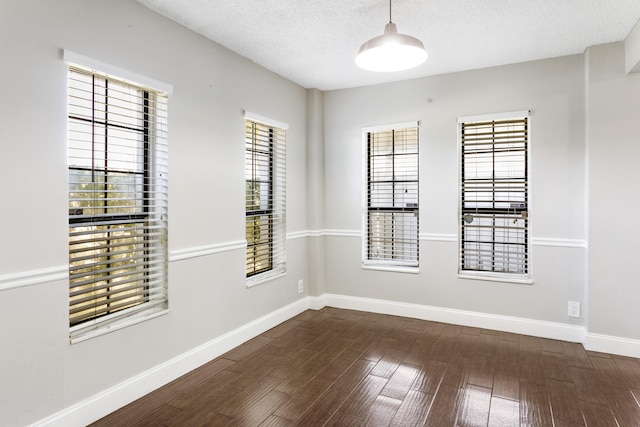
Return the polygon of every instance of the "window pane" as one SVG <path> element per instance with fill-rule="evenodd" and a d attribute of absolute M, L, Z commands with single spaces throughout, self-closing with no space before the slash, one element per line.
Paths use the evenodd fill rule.
<path fill-rule="evenodd" d="M 372 182 L 387 181 L 392 181 L 394 174 L 393 165 L 394 157 L 389 155 L 385 155 L 383 156 L 370 156 L 369 169 L 370 179 Z"/>
<path fill-rule="evenodd" d="M 462 216 L 461 221 L 462 248 L 461 257 L 461 269 L 507 273 L 528 274 L 528 225 L 527 212 L 528 194 L 527 171 L 527 118 L 509 120 L 462 124 L 461 193 Z"/>
<path fill-rule="evenodd" d="M 410 181 L 408 182 L 396 182 L 394 185 L 394 197 L 393 206 L 399 208 L 414 207 L 418 202 L 418 181 Z"/>
<path fill-rule="evenodd" d="M 369 248 L 368 246 L 369 259 L 376 260 L 387 260 L 418 261 L 418 244 L 417 225 L 418 217 L 412 212 L 373 212 L 369 214 Z"/>
<path fill-rule="evenodd" d="M 271 269 L 273 265 L 272 259 L 273 241 L 273 228 L 272 215 L 247 215 L 246 220 L 247 252 L 247 276 L 251 275 Z"/>
<path fill-rule="evenodd" d="M 102 226 L 70 227 L 70 324 L 74 325 L 88 319 L 112 313 L 145 302 L 147 297 L 146 284 L 145 249 L 144 228 L 141 224 L 121 224 L 123 225 Z"/>
<path fill-rule="evenodd" d="M 370 133 L 371 144 L 370 147 L 371 152 L 370 153 L 371 156 L 389 155 L 393 154 L 393 131 L 382 131 L 380 132 Z"/>
<path fill-rule="evenodd" d="M 167 260 L 166 227 L 166 103 L 162 94 L 143 89 L 113 78 L 71 67 L 69 77 L 68 159 L 69 171 L 69 225 L 70 321 L 72 337 L 100 327 L 108 320 L 115 321 L 131 314 L 166 306 L 166 264 Z"/>
<path fill-rule="evenodd" d="M 367 260 L 378 261 L 388 264 L 406 266 L 418 266 L 418 200 L 419 196 L 418 173 L 418 128 L 410 128 L 367 133 L 367 185 L 368 199 L 366 255 Z"/>
<path fill-rule="evenodd" d="M 387 183 L 374 183 L 370 184 L 369 207 L 386 207 L 393 206 L 393 182 Z"/>
<path fill-rule="evenodd" d="M 286 257 L 285 248 L 285 181 L 286 163 L 284 146 L 286 133 L 282 129 L 246 120 L 245 151 L 245 183 L 246 235 L 247 244 L 246 261 L 246 276 L 250 277 L 263 273 L 275 274 L 284 271 Z"/>
<path fill-rule="evenodd" d="M 104 214 L 143 214 L 144 204 L 143 176 L 138 174 L 104 173 L 99 171 L 77 170 L 70 170 L 69 206 L 70 212 L 73 211 L 73 215 L 79 215 L 92 216 Z"/>

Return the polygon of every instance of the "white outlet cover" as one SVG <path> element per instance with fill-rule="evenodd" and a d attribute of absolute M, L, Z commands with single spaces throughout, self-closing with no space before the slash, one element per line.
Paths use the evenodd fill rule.
<path fill-rule="evenodd" d="M 580 317 L 580 302 L 570 301 L 568 303 L 568 316 L 571 317 Z"/>

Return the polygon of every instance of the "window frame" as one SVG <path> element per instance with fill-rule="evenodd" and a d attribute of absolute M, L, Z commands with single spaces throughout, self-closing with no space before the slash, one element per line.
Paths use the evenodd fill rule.
<path fill-rule="evenodd" d="M 420 121 L 412 121 L 382 125 L 362 127 L 363 167 L 363 193 L 362 204 L 363 208 L 362 227 L 362 262 L 361 267 L 364 269 L 418 274 L 419 270 L 420 240 L 419 234 L 420 220 L 419 214 L 420 176 Z M 415 182 L 416 190 L 416 202 L 410 207 L 375 207 L 370 205 L 372 184 L 376 181 L 371 181 L 370 166 L 371 159 L 370 144 L 370 135 L 374 133 L 402 131 L 400 130 L 415 129 L 416 145 L 416 156 L 415 171 L 416 179 L 410 182 Z M 407 259 L 376 259 L 372 257 L 370 252 L 371 242 L 371 226 L 370 215 L 376 212 L 403 213 L 412 213 L 415 218 L 415 229 L 411 235 L 411 241 L 415 243 L 415 260 Z M 401 180 L 396 180 L 392 172 L 392 193 L 395 194 L 394 184 Z M 394 166 L 396 153 L 391 154 Z M 395 240 L 403 236 L 396 237 L 396 232 L 391 239 Z M 395 144 L 395 136 L 391 146 Z M 395 224 L 395 218 L 391 221 Z"/>
<path fill-rule="evenodd" d="M 500 113 L 458 117 L 457 129 L 458 169 L 458 202 L 457 261 L 458 277 L 462 279 L 482 280 L 521 284 L 532 284 L 531 235 L 531 155 L 531 116 L 528 110 L 517 111 Z M 510 120 L 522 120 L 526 120 L 525 163 L 524 161 L 525 206 L 517 208 L 514 213 L 519 212 L 526 227 L 524 234 L 524 255 L 526 273 L 463 269 L 463 260 L 464 239 L 463 235 L 464 223 L 463 168 L 463 150 L 462 129 L 464 123 L 498 122 Z M 493 241 L 493 245 L 501 243 Z"/>
<path fill-rule="evenodd" d="M 69 335 L 71 344 L 110 332 L 168 313 L 167 101 L 173 87 L 66 50 L 64 57 L 68 64 L 67 82 L 69 86 L 67 120 L 69 125 L 68 173 L 69 175 Z M 121 98 L 109 94 L 109 85 L 143 94 L 137 105 L 136 114 L 122 116 L 128 118 L 122 120 L 141 121 L 140 127 L 120 124 L 109 116 L 108 108 L 96 110 L 97 98 L 111 99 L 115 106 Z M 138 135 L 135 145 L 127 146 L 142 161 L 141 169 L 124 169 L 110 165 L 107 160 L 116 158 L 119 152 L 110 150 L 109 145 L 113 140 L 106 129 L 111 129 L 112 132 L 129 132 L 129 135 Z M 89 125 L 91 140 L 102 137 L 103 166 L 96 161 L 95 146 L 83 157 L 75 157 L 84 143 L 71 131 L 78 132 L 76 126 Z M 122 285 L 111 294 L 109 288 L 116 288 L 118 278 L 123 279 L 139 301 L 124 304 L 122 308 L 111 307 L 109 302 L 103 310 L 105 296 L 92 293 L 104 288 L 108 298 L 125 297 Z M 86 199 L 89 205 L 76 204 L 79 189 L 76 186 L 82 174 L 90 173 L 92 177 L 89 184 L 103 194 L 103 198 Z M 91 304 L 80 313 L 94 307 L 96 314 L 75 318 L 72 310 L 76 294 Z M 121 190 L 108 187 L 117 184 L 117 178 L 139 176 L 140 179 L 125 180 L 128 189 L 126 199 L 114 199 L 108 195 Z M 71 103 L 86 103 L 93 112 L 89 118 L 71 112 Z M 93 263 L 100 272 L 86 276 L 78 262 L 81 258 Z M 93 245 L 103 244 L 104 252 L 95 245 L 82 249 L 74 236 L 84 236 L 94 242 Z M 80 95 L 80 79 L 77 84 L 71 78 L 91 80 L 91 90 Z M 115 267 L 118 263 L 116 255 L 122 255 L 132 268 Z M 122 212 L 109 212 L 115 207 L 106 201 L 116 200 L 115 206 L 122 205 Z M 96 82 L 98 79 L 104 86 L 100 86 L 105 93 L 96 94 Z M 84 274 L 87 279 L 73 282 Z M 158 84 L 159 90 L 145 83 Z M 116 184 L 109 184 L 111 178 L 116 178 Z M 113 75 L 121 70 L 123 77 Z M 92 163 L 89 166 L 80 164 L 84 161 Z M 86 290 L 78 289 L 79 286 L 89 286 Z M 115 243 L 129 239 L 130 243 Z M 112 159 L 112 163 L 125 162 Z M 105 135 L 98 136 L 101 129 Z"/>
<path fill-rule="evenodd" d="M 245 178 L 244 182 L 245 196 L 245 272 L 246 286 L 250 288 L 265 282 L 273 280 L 286 274 L 286 139 L 289 126 L 285 123 L 267 118 L 257 114 L 245 111 L 244 123 L 245 129 Z M 255 201 L 253 197 L 249 195 L 250 188 L 256 188 L 249 183 L 256 179 L 248 179 L 248 168 L 252 169 L 251 176 L 256 177 L 256 170 L 260 167 L 253 155 L 249 164 L 249 154 L 259 150 L 249 150 L 249 141 L 254 148 L 257 140 L 256 128 L 266 129 L 269 135 L 267 139 L 262 138 L 262 142 L 267 144 L 268 154 L 267 162 L 268 166 L 268 181 L 260 181 L 267 182 L 268 188 L 266 206 L 256 209 L 249 209 L 249 200 Z M 257 244 L 253 244 L 249 234 L 249 218 L 258 216 L 268 217 L 267 237 Z M 267 249 L 266 259 L 268 266 L 252 271 L 250 265 L 256 265 L 263 256 L 256 252 L 255 247 L 266 245 Z M 250 125 L 252 130 L 251 137 L 248 131 Z M 255 252 L 250 256 L 253 247 Z M 263 149 L 261 155 L 267 152 Z M 255 222 L 252 227 L 255 231 Z"/>

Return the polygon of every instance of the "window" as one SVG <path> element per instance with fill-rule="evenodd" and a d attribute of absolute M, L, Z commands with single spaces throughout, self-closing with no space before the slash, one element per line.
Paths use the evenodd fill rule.
<path fill-rule="evenodd" d="M 131 84 L 121 80 L 71 65 L 69 70 L 68 122 L 69 222 L 69 317 L 72 339 L 107 326 L 112 329 L 134 320 L 147 317 L 167 307 L 167 94 Z"/>
<path fill-rule="evenodd" d="M 527 112 L 505 118 L 493 118 L 484 116 L 476 119 L 461 119 L 459 124 L 461 145 L 460 194 L 460 273 L 475 272 L 526 277 L 529 273 L 528 162 L 529 121 Z"/>
<path fill-rule="evenodd" d="M 418 267 L 419 243 L 419 199 L 418 166 L 419 129 L 418 124 L 414 123 L 369 128 L 365 128 L 363 132 L 366 150 L 366 205 L 364 223 L 366 234 L 363 251 L 364 266 L 395 267 Z"/>
<path fill-rule="evenodd" d="M 246 261 L 246 275 L 249 287 L 261 281 L 285 272 L 286 253 L 285 198 L 285 173 L 286 169 L 285 148 L 286 125 L 276 126 L 251 117 L 246 119 L 245 153 L 246 237 L 247 242 Z"/>

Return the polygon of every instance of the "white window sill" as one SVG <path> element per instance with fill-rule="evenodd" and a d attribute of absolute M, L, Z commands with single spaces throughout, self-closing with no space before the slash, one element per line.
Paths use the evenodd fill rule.
<path fill-rule="evenodd" d="M 533 285 L 533 280 L 528 277 L 519 275 L 513 276 L 506 274 L 476 273 L 468 272 L 463 273 L 458 273 L 458 277 L 459 279 L 488 281 L 506 283 L 529 285 Z"/>
<path fill-rule="evenodd" d="M 94 329 L 90 329 L 85 332 L 81 332 L 83 328 L 76 329 L 74 335 L 74 331 L 72 328 L 70 339 L 70 344 L 75 344 L 99 336 L 109 333 L 149 320 L 168 314 L 170 309 L 162 308 L 156 311 L 152 310 L 142 312 L 137 315 L 102 325 L 101 326 L 98 320 Z"/>
<path fill-rule="evenodd" d="M 269 282 L 280 278 L 286 276 L 286 271 L 282 271 L 278 272 L 274 272 L 270 274 L 269 272 L 263 273 L 252 277 L 246 280 L 246 288 L 251 288 L 267 282 Z"/>
<path fill-rule="evenodd" d="M 362 269 L 367 270 L 383 271 L 392 272 L 402 273 L 417 274 L 419 273 L 419 267 L 415 266 L 406 266 L 390 265 L 370 264 L 362 263 Z"/>

